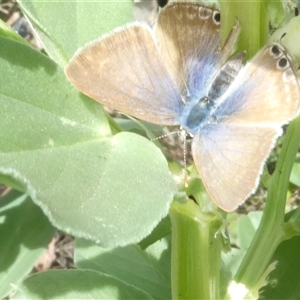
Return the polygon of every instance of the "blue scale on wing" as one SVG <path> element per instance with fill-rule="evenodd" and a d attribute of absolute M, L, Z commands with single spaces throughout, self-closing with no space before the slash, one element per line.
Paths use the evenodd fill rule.
<path fill-rule="evenodd" d="M 211 85 L 208 91 L 207 95 L 202 96 L 198 101 L 188 99 L 180 119 L 181 126 L 188 132 L 194 136 L 200 129 L 206 125 L 212 124 L 217 122 L 216 118 L 214 114 L 215 110 L 221 103 L 217 102 L 220 98 L 230 86 L 238 74 L 243 65 L 242 63 L 245 53 L 240 53 L 228 61 L 211 80 Z M 198 94 L 202 93 L 200 90 Z"/>

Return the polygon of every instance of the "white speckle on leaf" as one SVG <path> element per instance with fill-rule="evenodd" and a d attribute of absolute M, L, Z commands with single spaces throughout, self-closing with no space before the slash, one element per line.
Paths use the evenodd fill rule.
<path fill-rule="evenodd" d="M 77 123 L 76 122 L 63 117 L 60 118 L 60 119 L 63 125 L 75 126 Z"/>

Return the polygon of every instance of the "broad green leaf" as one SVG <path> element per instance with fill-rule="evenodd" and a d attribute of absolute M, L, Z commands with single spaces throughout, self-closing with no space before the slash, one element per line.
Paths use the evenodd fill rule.
<path fill-rule="evenodd" d="M 169 216 L 168 216 L 161 220 L 161 221 L 158 225 L 158 226 L 154 228 L 154 229 L 149 236 L 148 236 L 139 243 L 139 245 L 142 249 L 146 249 L 146 248 L 160 240 L 165 237 L 171 234 L 171 222 Z"/>
<path fill-rule="evenodd" d="M 125 247 L 112 249 L 104 249 L 95 244 L 81 239 L 77 239 L 75 251 L 75 263 L 78 268 L 83 269 L 90 269 L 111 275 L 129 284 L 140 288 L 156 299 L 171 299 L 170 260 L 170 243 L 168 239 L 163 239 L 152 245 L 145 250 L 136 245 L 130 245 Z"/>
<path fill-rule="evenodd" d="M 97 300 L 118 299 L 153 299 L 145 292 L 135 287 L 129 285 L 111 276 L 90 270 L 53 270 L 51 271 L 38 273 L 28 277 L 18 289 L 17 294 L 11 299 L 20 299 L 24 300 L 41 299 L 53 300 L 62 299 L 68 299 L 72 300 L 76 299 L 93 299 Z"/>
<path fill-rule="evenodd" d="M 34 264 L 46 249 L 54 234 L 55 230 L 51 225 L 46 217 L 38 206 L 34 204 L 28 196 L 15 191 L 12 191 L 4 197 L 0 198 L 0 286 L 0 299 L 2 299 L 10 293 L 13 289 L 13 285 L 19 284 L 29 273 L 32 269 Z"/>
<path fill-rule="evenodd" d="M 114 118 L 114 120 L 122 129 L 122 130 L 140 133 L 141 134 L 145 134 L 144 128 L 139 125 L 141 124 L 149 130 L 150 130 L 153 132 L 162 132 L 162 127 L 158 125 L 154 124 L 139 120 L 139 122 L 135 122 L 138 120 L 134 119 L 134 120 L 127 118 Z"/>
<path fill-rule="evenodd" d="M 55 2 L 46 0 L 33 1 L 23 0 L 18 1 L 21 8 L 33 25 L 42 41 L 46 51 L 53 60 L 57 62 L 60 66 L 64 66 L 73 55 L 77 49 L 93 39 L 95 39 L 117 27 L 133 20 L 133 0 L 111 1 L 82 1 L 78 0 L 70 1 L 59 1 Z"/>
<path fill-rule="evenodd" d="M 271 262 L 278 262 L 274 271 L 269 274 L 268 280 L 269 284 L 263 288 L 259 299 L 265 300 L 272 299 L 300 299 L 300 288 L 299 284 L 300 270 L 300 261 L 299 257 L 300 241 L 300 236 L 296 236 L 288 240 L 282 242 L 277 249 L 272 258 Z"/>
<path fill-rule="evenodd" d="M 0 69 L 6 71 L 0 73 L 0 139 L 0 173 L 5 176 L 6 183 L 19 184 L 43 210 L 55 226 L 74 235 L 96 240 L 104 246 L 115 246 L 138 242 L 149 234 L 162 218 L 167 215 L 176 187 L 161 151 L 151 142 L 135 134 L 123 133 L 112 136 L 106 116 L 99 104 L 78 93 L 67 81 L 62 70 L 45 56 L 29 47 L 8 39 L 0 38 Z"/>

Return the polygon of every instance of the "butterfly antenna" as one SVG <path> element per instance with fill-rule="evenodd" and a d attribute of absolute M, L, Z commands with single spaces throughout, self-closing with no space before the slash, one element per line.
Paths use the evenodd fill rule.
<path fill-rule="evenodd" d="M 152 142 L 157 140 L 162 139 L 169 136 L 174 134 L 178 134 L 178 131 L 173 131 L 175 132 L 170 132 L 166 134 L 159 136 L 153 139 L 151 139 Z"/>

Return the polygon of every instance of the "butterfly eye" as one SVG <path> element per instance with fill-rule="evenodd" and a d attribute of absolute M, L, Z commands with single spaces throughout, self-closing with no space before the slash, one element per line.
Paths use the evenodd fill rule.
<path fill-rule="evenodd" d="M 289 65 L 289 63 L 286 57 L 283 57 L 279 59 L 277 63 L 277 69 L 284 69 L 288 67 Z"/>

